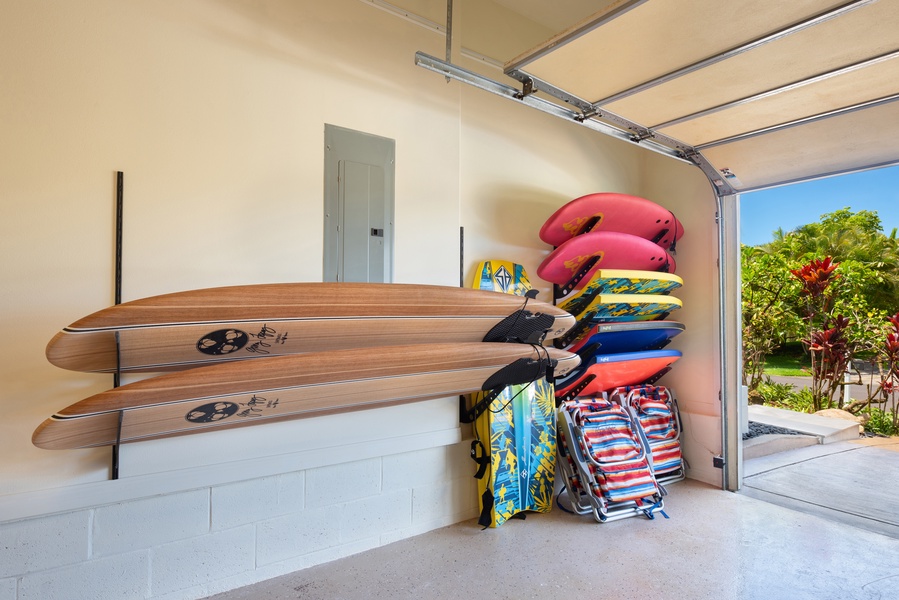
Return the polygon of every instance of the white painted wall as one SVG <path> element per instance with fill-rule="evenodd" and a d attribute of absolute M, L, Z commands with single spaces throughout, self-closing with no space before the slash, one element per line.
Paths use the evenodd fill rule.
<path fill-rule="evenodd" d="M 124 300 L 182 289 L 229 284 L 320 280 L 322 264 L 323 129 L 325 122 L 396 139 L 396 281 L 458 285 L 460 225 L 466 232 L 466 282 L 476 261 L 502 257 L 524 263 L 531 274 L 549 249 L 536 238 L 540 223 L 565 200 L 597 190 L 642 194 L 675 210 L 688 229 L 678 253 L 688 331 L 674 344 L 688 355 L 669 377 L 688 407 L 688 453 L 697 478 L 716 483 L 720 476 L 703 465 L 721 433 L 711 387 L 717 386 L 716 289 L 713 211 L 693 201 L 710 193 L 698 172 L 445 79 L 412 64 L 416 49 L 442 56 L 444 37 L 358 0 L 137 0 L 83 0 L 77 3 L 5 1 L 0 26 L 0 131 L 0 249 L 0 317 L 8 341 L 0 350 L 0 454 L 0 599 L 84 597 L 194 598 L 348 554 L 474 516 L 477 502 L 454 399 L 129 445 L 122 450 L 122 480 L 109 482 L 107 450 L 56 452 L 33 448 L 30 434 L 43 419 L 68 404 L 112 386 L 110 377 L 67 372 L 50 365 L 43 356 L 45 344 L 63 325 L 113 302 L 114 171 L 125 171 Z M 200 564 L 198 555 L 212 552 L 218 566 Z"/>

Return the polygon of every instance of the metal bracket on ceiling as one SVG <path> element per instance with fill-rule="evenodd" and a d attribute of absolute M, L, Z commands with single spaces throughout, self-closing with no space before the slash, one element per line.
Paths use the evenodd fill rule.
<path fill-rule="evenodd" d="M 537 89 L 532 78 L 525 78 L 522 83 L 522 90 L 515 94 L 515 98 L 520 100 L 535 93 Z"/>
<path fill-rule="evenodd" d="M 654 132 L 647 128 L 636 127 L 632 129 L 635 131 L 635 132 L 632 138 L 635 143 L 639 143 L 645 140 L 654 138 L 655 136 Z"/>

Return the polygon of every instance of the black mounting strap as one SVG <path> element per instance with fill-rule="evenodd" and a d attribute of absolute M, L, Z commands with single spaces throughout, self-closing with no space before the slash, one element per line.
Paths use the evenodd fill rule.
<path fill-rule="evenodd" d="M 669 232 L 669 228 L 664 228 L 655 236 L 651 239 L 652 242 L 658 244 L 659 240 L 660 242 L 664 236 Z"/>
<path fill-rule="evenodd" d="M 600 215 L 594 215 L 585 221 L 576 233 L 572 237 L 586 233 L 591 232 L 594 228 L 594 227 L 600 223 L 603 217 Z"/>
<path fill-rule="evenodd" d="M 654 384 L 662 377 L 670 371 L 673 367 L 669 366 L 664 368 L 654 375 L 646 380 L 645 384 L 650 385 Z"/>
<path fill-rule="evenodd" d="M 574 290 L 578 283 L 580 283 L 587 274 L 597 263 L 600 257 L 598 256 L 593 256 L 587 260 L 568 282 L 559 288 L 557 298 L 562 297 L 570 293 Z"/>
<path fill-rule="evenodd" d="M 111 468 L 111 480 L 119 480 L 120 454 L 121 438 L 124 415 L 124 410 L 120 410 L 118 414 L 116 434 L 116 440 L 112 447 Z M 120 332 L 116 330 L 115 334 L 116 356 L 116 370 L 114 374 L 114 387 L 119 387 L 121 383 L 121 361 Z"/>
<path fill-rule="evenodd" d="M 577 385 L 564 395 L 560 396 L 556 395 L 556 406 L 557 408 L 564 402 L 570 401 L 577 397 L 580 393 L 584 389 L 597 377 L 593 374 L 589 374 Z"/>
<path fill-rule="evenodd" d="M 587 362 L 602 346 L 602 343 L 596 342 L 585 346 L 580 350 L 576 354 L 581 358 L 582 364 Z"/>
<path fill-rule="evenodd" d="M 554 340 L 554 344 L 556 348 L 563 349 L 577 340 L 595 324 L 590 321 L 595 313 L 588 313 L 583 318 L 579 319 L 575 326 L 571 329 L 563 336 Z"/>
<path fill-rule="evenodd" d="M 478 470 L 474 476 L 477 479 L 482 479 L 485 475 L 487 469 L 491 462 L 490 456 L 483 444 L 480 440 L 475 439 L 471 441 L 470 455 L 472 459 L 478 466 Z"/>
<path fill-rule="evenodd" d="M 473 423 L 479 416 L 485 412 L 490 405 L 499 395 L 504 390 L 503 386 L 489 391 L 483 396 L 480 401 L 476 402 L 469 409 L 465 396 L 460 396 L 460 423 Z M 476 397 L 472 394 L 472 398 Z"/>

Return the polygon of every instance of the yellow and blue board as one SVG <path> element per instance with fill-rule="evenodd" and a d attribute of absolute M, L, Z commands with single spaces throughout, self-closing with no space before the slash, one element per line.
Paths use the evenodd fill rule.
<path fill-rule="evenodd" d="M 476 269 L 475 279 L 472 287 L 476 289 L 495 291 L 510 294 L 523 296 L 533 288 L 522 265 L 506 261 L 485 261 L 480 263 Z"/>
<path fill-rule="evenodd" d="M 494 504 L 490 517 L 490 527 L 497 527 L 516 514 L 526 511 L 549 512 L 552 508 L 556 454 L 555 387 L 544 378 L 527 385 L 507 386 L 503 391 L 478 418 L 475 423 L 478 437 L 485 445 L 489 438 L 490 465 L 484 477 L 479 480 L 479 498 L 483 499 L 485 490 L 492 494 Z"/>
<path fill-rule="evenodd" d="M 633 294 L 666 295 L 682 286 L 684 281 L 678 276 L 671 273 L 615 269 L 596 270 L 590 280 L 581 288 L 556 302 L 560 307 L 575 316 L 583 312 L 595 297 L 600 294 Z"/>
<path fill-rule="evenodd" d="M 556 419 L 554 385 L 544 378 L 525 385 L 516 385 L 505 387 L 475 422 L 475 433 L 489 452 L 490 464 L 484 477 L 478 480 L 478 494 L 483 512 L 483 499 L 486 491 L 493 496 L 493 506 L 490 516 L 490 527 L 497 527 L 513 516 L 526 511 L 549 512 L 552 508 L 556 454 Z M 476 268 L 473 287 L 524 296 L 532 287 L 523 266 L 505 261 L 484 261 Z M 475 402 L 483 396 L 477 395 Z"/>

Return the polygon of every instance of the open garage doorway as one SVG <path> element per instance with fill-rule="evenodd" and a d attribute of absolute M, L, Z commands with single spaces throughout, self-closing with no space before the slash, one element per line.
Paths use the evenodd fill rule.
<path fill-rule="evenodd" d="M 899 167 L 889 167 L 740 195 L 743 388 L 748 402 L 743 429 L 743 493 L 778 504 L 824 516 L 899 538 L 899 513 L 889 501 L 899 489 L 899 387 L 899 239 Z"/>

